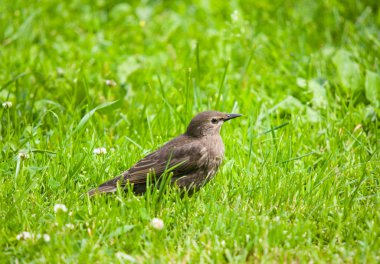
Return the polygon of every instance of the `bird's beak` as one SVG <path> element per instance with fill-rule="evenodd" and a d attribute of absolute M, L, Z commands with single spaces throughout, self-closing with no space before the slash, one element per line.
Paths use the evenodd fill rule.
<path fill-rule="evenodd" d="M 236 118 L 242 116 L 241 114 L 226 114 L 226 118 L 225 116 L 224 121 L 228 121 L 228 120 Z"/>

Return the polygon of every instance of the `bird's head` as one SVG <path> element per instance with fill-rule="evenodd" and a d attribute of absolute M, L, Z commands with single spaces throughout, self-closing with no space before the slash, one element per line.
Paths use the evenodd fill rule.
<path fill-rule="evenodd" d="M 220 133 L 220 129 L 224 122 L 242 115 L 238 114 L 229 114 L 216 111 L 206 111 L 201 113 L 200 113 L 193 118 L 187 128 L 186 134 L 190 136 L 199 137 L 212 135 L 216 135 Z"/>

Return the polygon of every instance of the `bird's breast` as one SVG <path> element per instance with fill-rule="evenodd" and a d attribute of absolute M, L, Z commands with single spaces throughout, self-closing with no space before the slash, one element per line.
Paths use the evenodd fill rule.
<path fill-rule="evenodd" d="M 205 165 L 211 169 L 213 170 L 217 170 L 217 169 L 221 163 L 224 157 L 224 145 L 222 140 L 220 136 L 216 136 L 208 137 L 204 138 L 203 146 L 204 145 L 203 151 L 203 155 L 202 155 L 206 164 Z"/>

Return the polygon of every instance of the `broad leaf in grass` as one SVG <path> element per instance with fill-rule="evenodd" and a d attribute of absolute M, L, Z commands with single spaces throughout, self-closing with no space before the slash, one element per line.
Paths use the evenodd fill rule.
<path fill-rule="evenodd" d="M 346 92 L 360 90 L 361 88 L 361 77 L 360 68 L 359 64 L 353 61 L 351 57 L 351 53 L 345 50 L 338 50 L 332 59 L 335 66 L 337 68 L 338 78 L 341 85 L 345 90 Z"/>
<path fill-rule="evenodd" d="M 126 233 L 134 228 L 134 225 L 124 225 L 124 226 L 116 228 L 115 230 L 110 233 L 109 232 L 108 238 L 117 237 Z"/>
<path fill-rule="evenodd" d="M 380 107 L 380 79 L 379 74 L 376 73 L 368 70 L 366 71 L 365 88 L 365 92 L 366 98 L 370 101 L 373 106 L 377 108 Z"/>
<path fill-rule="evenodd" d="M 298 114 L 301 116 L 303 120 L 314 123 L 321 121 L 319 111 L 317 111 L 305 105 L 299 100 L 296 98 L 292 96 L 288 96 L 287 98 L 279 103 L 270 110 L 270 111 L 277 110 L 290 114 Z"/>
<path fill-rule="evenodd" d="M 321 117 L 319 111 L 317 111 L 309 107 L 306 107 L 306 112 L 303 118 L 304 121 L 308 121 L 312 123 L 316 123 L 321 121 Z"/>
<path fill-rule="evenodd" d="M 367 105 L 366 109 L 365 107 L 364 115 L 364 119 L 367 120 L 372 121 L 370 122 L 375 122 L 379 113 L 376 113 L 376 109 L 371 105 Z"/>
<path fill-rule="evenodd" d="M 289 96 L 277 104 L 274 108 L 284 111 L 292 112 L 296 112 L 303 111 L 305 108 L 304 104 L 296 98 L 292 96 Z"/>
<path fill-rule="evenodd" d="M 328 104 L 325 86 L 326 82 L 324 80 L 320 79 L 313 79 L 308 82 L 308 87 L 310 91 L 311 91 L 313 95 L 312 102 L 314 108 L 323 108 L 327 107 L 327 102 Z"/>

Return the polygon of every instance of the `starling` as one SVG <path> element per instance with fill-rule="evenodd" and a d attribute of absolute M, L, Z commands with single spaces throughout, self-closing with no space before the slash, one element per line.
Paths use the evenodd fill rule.
<path fill-rule="evenodd" d="M 102 184 L 98 187 L 89 191 L 87 195 L 92 196 L 98 193 L 111 193 L 116 191 L 118 185 L 122 188 L 126 188 L 130 184 L 135 194 L 142 194 L 146 192 L 148 177 L 150 182 L 155 183 L 159 182 L 162 175 L 166 175 L 165 172 L 170 172 L 171 176 L 170 181 L 181 189 L 191 192 L 197 191 L 214 177 L 221 163 L 224 156 L 224 145 L 220 133 L 221 127 L 225 121 L 242 116 L 239 114 L 230 114 L 214 111 L 205 111 L 195 116 L 189 124 L 185 133 L 173 139 L 154 152 L 146 156 L 129 169 L 117 177 Z"/>

